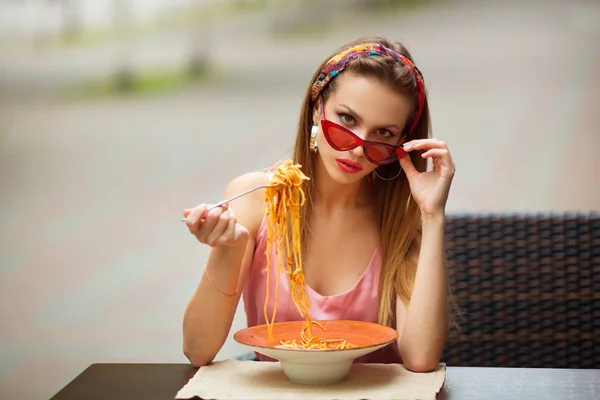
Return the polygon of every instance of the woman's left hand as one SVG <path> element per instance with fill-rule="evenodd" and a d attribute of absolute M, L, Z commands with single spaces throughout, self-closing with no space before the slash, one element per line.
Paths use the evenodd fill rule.
<path fill-rule="evenodd" d="M 445 213 L 445 208 L 451 184 L 455 171 L 455 167 L 446 143 L 435 139 L 420 139 L 407 142 L 403 145 L 404 150 L 409 154 L 414 151 L 425 150 L 420 156 L 426 159 L 432 158 L 434 167 L 432 171 L 420 172 L 415 168 L 409 156 L 400 157 L 400 164 L 406 175 L 410 185 L 412 196 L 421 209 L 422 217 L 427 218 L 443 217 Z"/>

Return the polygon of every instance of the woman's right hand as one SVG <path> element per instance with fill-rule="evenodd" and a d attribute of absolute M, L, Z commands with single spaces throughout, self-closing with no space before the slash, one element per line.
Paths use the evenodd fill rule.
<path fill-rule="evenodd" d="M 182 215 L 186 218 L 185 222 L 189 230 L 199 241 L 212 247 L 221 246 L 245 246 L 249 236 L 249 232 L 245 227 L 238 223 L 233 210 L 227 205 L 220 206 L 208 211 L 209 205 L 205 204 L 201 204 L 191 209 L 185 209 Z"/>

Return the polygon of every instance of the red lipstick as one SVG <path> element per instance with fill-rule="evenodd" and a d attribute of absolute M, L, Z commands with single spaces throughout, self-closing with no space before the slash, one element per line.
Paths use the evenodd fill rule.
<path fill-rule="evenodd" d="M 341 171 L 348 173 L 357 173 L 361 171 L 363 169 L 361 165 L 351 160 L 347 159 L 338 158 L 336 161 Z"/>

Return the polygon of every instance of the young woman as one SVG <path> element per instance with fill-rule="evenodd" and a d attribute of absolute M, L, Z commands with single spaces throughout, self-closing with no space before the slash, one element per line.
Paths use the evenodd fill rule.
<path fill-rule="evenodd" d="M 444 248 L 445 206 L 455 169 L 446 142 L 429 138 L 430 118 L 423 78 L 405 47 L 377 36 L 360 39 L 341 48 L 320 66 L 312 79 L 301 109 L 293 160 L 310 179 L 302 186 L 308 200 L 301 211 L 301 231 L 304 250 L 303 266 L 312 319 L 346 319 L 367 321 L 395 327 L 400 335 L 397 342 L 356 361 L 363 362 L 399 362 L 414 371 L 430 371 L 437 366 L 444 348 L 451 318 L 448 305 L 449 296 Z M 266 293 L 266 230 L 262 192 L 257 191 L 208 212 L 206 203 L 183 211 L 189 231 L 201 242 L 212 247 L 203 276 L 186 309 L 183 324 L 183 351 L 194 366 L 202 366 L 211 362 L 227 338 L 238 302 L 243 294 L 248 326 L 265 323 L 263 309 Z M 291 301 L 286 275 L 281 273 L 276 321 L 303 320 Z M 268 172 L 251 172 L 233 179 L 226 188 L 225 198 L 270 181 Z M 270 267 L 272 286 L 277 278 L 277 266 Z M 433 169 L 427 169 L 427 159 L 432 159 Z"/>

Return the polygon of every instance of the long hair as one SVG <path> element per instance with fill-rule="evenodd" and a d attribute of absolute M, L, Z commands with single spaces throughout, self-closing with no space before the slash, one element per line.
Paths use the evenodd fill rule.
<path fill-rule="evenodd" d="M 379 307 L 378 320 L 380 324 L 391 326 L 395 318 L 394 306 L 397 295 L 406 305 L 410 301 L 415 278 L 420 247 L 421 233 L 420 225 L 421 217 L 419 207 L 412 198 L 408 181 L 403 171 L 395 180 L 372 179 L 371 191 L 373 201 L 378 219 L 379 235 L 382 263 L 379 286 Z M 399 43 L 393 43 L 381 37 L 376 36 L 361 38 L 342 47 L 324 61 L 313 75 L 302 105 L 293 157 L 294 162 L 302 165 L 303 172 L 310 177 L 314 177 L 316 168 L 316 154 L 310 150 L 310 132 L 313 121 L 313 109 L 318 106 L 311 100 L 310 88 L 317 78 L 329 58 L 343 50 L 362 43 L 379 43 L 413 60 L 406 48 Z M 410 68 L 387 57 L 367 57 L 354 60 L 346 68 L 345 72 L 376 79 L 401 94 L 416 99 L 416 84 L 414 76 Z M 310 229 L 308 225 L 313 205 L 315 180 L 305 181 L 303 188 L 307 201 L 301 211 L 301 240 L 305 251 L 306 238 Z M 428 138 L 430 134 L 430 117 L 426 95 L 424 105 L 420 119 L 407 140 Z M 394 177 L 400 169 L 398 162 L 378 167 L 377 172 L 382 177 Z M 427 169 L 427 161 L 416 152 L 410 152 L 410 157 L 416 169 L 422 173 Z M 325 101 L 336 88 L 335 78 L 323 89 L 322 96 Z M 411 126 L 413 117 L 406 122 L 406 127 Z"/>

